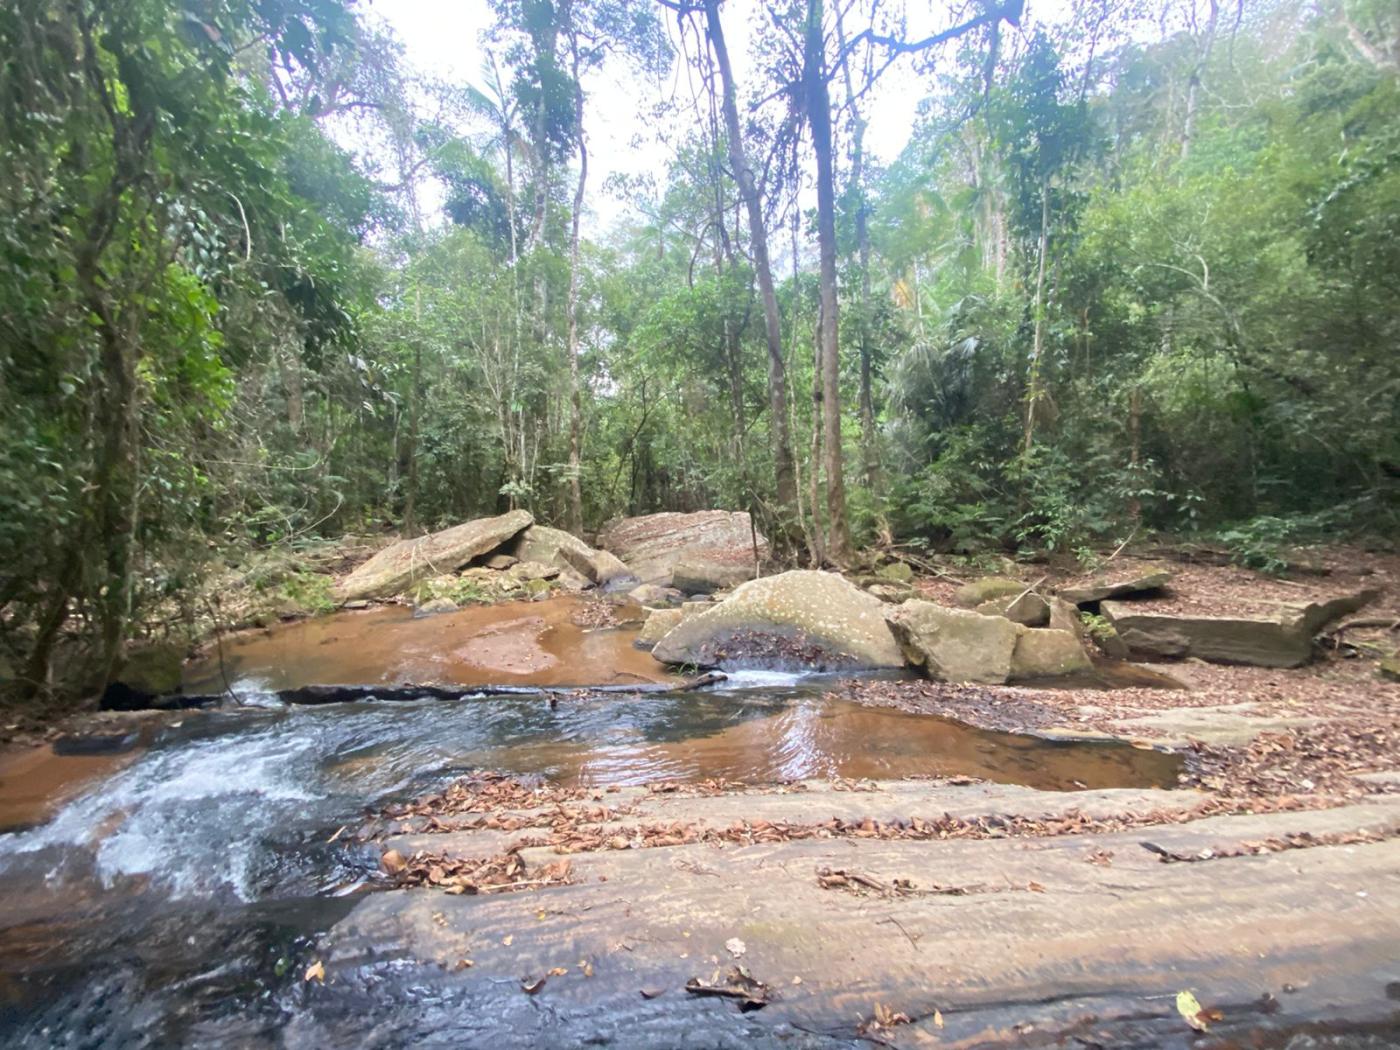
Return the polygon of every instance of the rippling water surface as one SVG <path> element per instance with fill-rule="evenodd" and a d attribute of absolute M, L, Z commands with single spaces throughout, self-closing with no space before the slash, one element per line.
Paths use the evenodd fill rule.
<path fill-rule="evenodd" d="M 161 727 L 124 767 L 97 781 L 40 825 L 0 836 L 0 886 L 7 906 L 0 922 L 0 1042 L 32 1046 L 253 1041 L 294 1015 L 304 991 L 291 970 L 301 945 L 349 909 L 376 859 L 373 849 L 327 840 L 369 808 L 430 790 L 465 772 L 486 767 L 600 785 L 722 777 L 753 782 L 830 776 L 873 777 L 963 774 L 1048 788 L 1161 785 L 1174 780 L 1175 758 L 1122 746 L 1054 743 L 974 730 L 947 721 L 831 701 L 789 676 L 753 673 L 726 692 L 626 694 L 551 701 L 545 694 L 188 713 Z"/>

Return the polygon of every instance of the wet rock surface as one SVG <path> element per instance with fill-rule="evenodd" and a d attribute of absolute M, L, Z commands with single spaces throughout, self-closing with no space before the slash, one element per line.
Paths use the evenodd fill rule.
<path fill-rule="evenodd" d="M 458 1030 L 512 1044 L 582 1045 L 600 1038 L 623 1045 L 731 1045 L 723 1034 L 744 1017 L 737 1003 L 693 996 L 686 983 L 723 984 L 736 959 L 768 990 L 744 1035 L 751 1045 L 788 1045 L 787 1033 L 817 1033 L 841 1046 L 882 1008 L 911 1019 L 884 1034 L 904 1044 L 1022 1045 L 1029 1025 L 1050 1046 L 1087 1038 L 1104 1045 L 1188 1046 L 1196 1036 L 1174 1010 L 1175 993 L 1187 984 L 1221 1015 L 1214 1031 L 1228 1037 L 1326 1018 L 1381 1024 L 1395 1014 L 1386 995 L 1400 915 L 1378 899 L 1400 858 L 1397 803 L 1259 816 L 1207 816 L 1173 808 L 1173 793 L 1079 793 L 1078 807 L 1022 789 L 901 785 L 854 792 L 813 785 L 803 792 L 647 798 L 604 796 L 609 805 L 639 805 L 626 820 L 665 827 L 699 819 L 714 827 L 747 829 L 732 842 L 647 846 L 626 836 L 618 846 L 565 854 L 544 846 L 519 852 L 527 875 L 567 858 L 570 884 L 533 891 L 458 897 L 430 887 L 368 897 L 322 938 L 332 1004 L 373 995 L 385 945 L 451 1003 Z M 969 831 L 933 842 L 881 837 L 881 829 L 927 812 Z M 783 828 L 829 810 L 869 835 L 854 850 L 845 836 L 790 838 Z M 303 1032 L 335 1033 L 335 1005 L 305 1012 Z M 469 854 L 474 834 L 494 849 L 486 831 L 451 834 L 452 851 Z M 688 1031 L 705 1024 L 704 1041 L 690 1041 Z"/>
<path fill-rule="evenodd" d="M 665 635 L 652 652 L 657 659 L 673 664 L 800 667 L 817 670 L 902 667 L 903 658 L 884 620 L 884 604 L 835 573 L 796 570 L 743 583 L 727 598 L 687 618 Z"/>

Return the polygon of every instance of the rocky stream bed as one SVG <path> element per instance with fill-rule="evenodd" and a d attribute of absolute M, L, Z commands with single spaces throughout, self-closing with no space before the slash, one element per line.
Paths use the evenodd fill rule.
<path fill-rule="evenodd" d="M 1400 616 L 1395 558 L 1336 552 L 1291 581 L 1125 554 L 1090 574 L 1009 565 L 1001 576 L 970 578 L 909 557 L 845 577 L 802 572 L 749 581 L 766 566 L 767 545 L 741 514 L 636 518 L 605 531 L 598 547 L 530 523 L 527 514 L 389 547 L 335 583 L 345 609 L 333 616 L 221 635 L 178 671 L 185 695 L 157 699 L 156 710 L 108 711 L 54 727 L 41 744 L 0 754 L 0 1038 L 7 1046 L 1400 1046 L 1400 688 L 1376 670 Z M 110 706 L 150 707 L 136 675 Z"/>

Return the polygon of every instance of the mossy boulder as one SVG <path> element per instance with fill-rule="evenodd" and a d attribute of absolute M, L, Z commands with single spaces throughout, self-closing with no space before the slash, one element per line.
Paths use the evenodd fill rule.
<path fill-rule="evenodd" d="M 1050 607 L 1046 600 L 1039 595 L 1029 592 L 1024 592 L 1013 598 L 1000 597 L 992 599 L 977 606 L 976 611 L 984 615 L 998 615 L 1027 626 L 1038 627 L 1046 625 L 1050 618 Z"/>
<path fill-rule="evenodd" d="M 973 609 L 993 599 L 1015 597 L 1028 589 L 1024 582 L 1006 577 L 990 576 L 970 582 L 959 589 L 955 595 L 955 601 L 964 608 Z"/>
<path fill-rule="evenodd" d="M 907 601 L 888 614 L 888 623 L 908 663 L 924 669 L 928 677 L 951 682 L 1005 683 L 1011 675 L 1012 657 L 1018 640 L 1019 626 L 1002 616 L 991 616 L 968 610 L 945 607 L 932 602 L 915 599 Z"/>
<path fill-rule="evenodd" d="M 528 511 L 518 510 L 493 518 L 479 519 L 421 537 L 397 542 L 380 551 L 342 580 L 335 590 L 335 600 L 340 603 L 358 599 L 389 597 L 403 592 L 419 579 L 457 571 L 479 556 L 493 551 L 531 525 L 534 520 Z"/>
<path fill-rule="evenodd" d="M 897 583 L 912 583 L 914 576 L 913 569 L 906 562 L 896 561 L 880 566 L 875 572 L 875 576 L 883 581 Z"/>
<path fill-rule="evenodd" d="M 1013 681 L 1022 681 L 1056 677 L 1092 671 L 1092 664 L 1079 638 L 1074 632 L 1065 630 L 1024 628 L 1019 634 L 1012 656 L 1009 679 Z"/>

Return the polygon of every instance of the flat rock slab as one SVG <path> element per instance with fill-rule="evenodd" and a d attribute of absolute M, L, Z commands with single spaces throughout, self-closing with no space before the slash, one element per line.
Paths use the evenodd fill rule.
<path fill-rule="evenodd" d="M 621 558 L 643 582 L 671 586 L 676 563 L 685 559 L 694 572 L 711 554 L 721 570 L 732 570 L 735 563 L 746 558 L 751 577 L 756 537 L 759 560 L 767 559 L 768 545 L 762 534 L 754 533 L 748 513 L 713 510 L 690 513 L 663 513 L 623 519 L 608 526 L 597 538 L 600 546 Z"/>
<path fill-rule="evenodd" d="M 377 553 L 340 582 L 334 593 L 340 603 L 360 599 L 390 597 L 403 591 L 419 579 L 457 571 L 477 557 L 492 551 L 531 525 L 534 520 L 528 511 L 518 510 L 493 518 L 479 519 L 418 538 L 400 541 Z"/>
<path fill-rule="evenodd" d="M 1252 702 L 1231 705 L 1174 708 L 1114 721 L 1113 725 L 1120 734 L 1159 746 L 1175 748 L 1184 747 L 1194 740 L 1221 746 L 1245 746 L 1264 732 L 1279 732 L 1319 724 L 1322 719 L 1312 717 L 1260 715 Z"/>
<path fill-rule="evenodd" d="M 1223 1015 L 1211 1035 L 1228 1039 L 1320 1021 L 1384 1022 L 1396 1014 L 1387 990 L 1400 977 L 1393 948 L 1400 938 L 1400 842 L 1393 838 L 1254 854 L 1260 843 L 1292 836 L 1393 835 L 1400 824 L 1400 802 L 1319 811 L 1221 818 L 1151 826 L 1112 834 L 914 842 L 846 839 L 610 851 L 573 856 L 575 884 L 536 892 L 454 897 L 429 889 L 370 894 L 323 937 L 316 950 L 328 974 L 284 1033 L 290 1044 L 617 1047 L 858 1046 L 857 1025 L 880 1005 L 914 1020 L 882 1034 L 897 1046 L 1078 1045 L 1193 1046 L 1197 1038 L 1175 1011 L 1175 994 L 1186 987 Z M 746 1015 L 731 1001 L 687 995 L 687 980 L 713 981 L 738 964 L 776 993 L 767 1008 Z M 857 871 L 885 885 L 907 878 L 913 892 L 885 894 L 821 888 L 818 869 Z M 1194 863 L 1163 863 L 1162 854 L 1206 858 Z"/>
<path fill-rule="evenodd" d="M 903 657 L 884 619 L 885 604 L 836 573 L 796 570 L 743 583 L 727 598 L 685 618 L 661 638 L 652 653 L 658 660 L 673 664 L 727 667 L 797 666 L 819 670 L 903 667 Z"/>
<path fill-rule="evenodd" d="M 1164 566 L 1120 575 L 1104 574 L 1071 586 L 1061 587 L 1058 592 L 1061 598 L 1075 605 L 1087 604 L 1109 599 L 1155 592 L 1166 586 L 1175 574 Z"/>
<path fill-rule="evenodd" d="M 1365 590 L 1326 601 L 1285 608 L 1272 618 L 1250 618 L 1219 616 L 1178 616 L 1151 612 L 1150 604 L 1104 601 L 1100 607 L 1102 615 L 1112 624 L 1122 642 L 1134 656 L 1177 658 L 1193 656 L 1207 661 L 1284 668 L 1303 666 L 1312 658 L 1312 637 L 1330 621 L 1358 610 L 1378 595 L 1375 590 Z"/>

